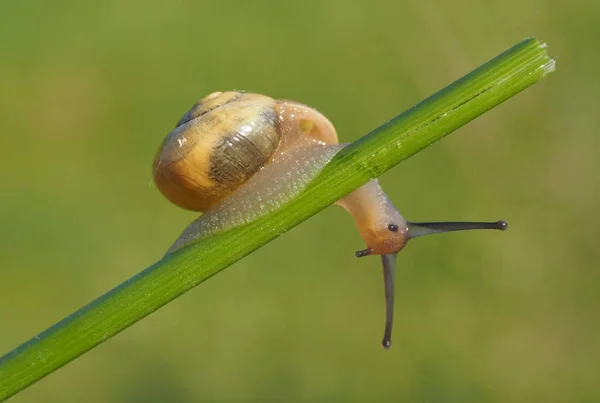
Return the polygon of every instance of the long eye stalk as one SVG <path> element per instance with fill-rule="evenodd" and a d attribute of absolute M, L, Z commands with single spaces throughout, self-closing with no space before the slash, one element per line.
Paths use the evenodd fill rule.
<path fill-rule="evenodd" d="M 507 229 L 507 223 L 504 221 L 499 221 L 495 222 L 434 222 L 416 223 L 408 222 L 408 233 L 409 239 L 421 236 L 439 233 L 450 232 L 455 231 L 476 230 L 488 229 L 501 230 L 503 231 Z"/>
<path fill-rule="evenodd" d="M 391 336 L 393 323 L 394 309 L 395 270 L 395 265 L 397 254 L 388 254 L 380 256 L 382 259 L 385 295 L 386 307 L 386 321 L 384 335 L 382 342 L 382 347 L 388 349 L 391 345 Z"/>

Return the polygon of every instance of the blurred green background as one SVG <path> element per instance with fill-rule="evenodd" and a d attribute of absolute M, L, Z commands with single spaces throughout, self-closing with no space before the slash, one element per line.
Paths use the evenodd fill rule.
<path fill-rule="evenodd" d="M 236 401 L 443 402 L 600 402 L 599 287 L 600 154 L 599 74 L 600 3 L 593 1 L 540 0 L 536 1 L 498 0 L 477 3 L 465 0 L 249 2 L 239 1 L 22 1 L 0 2 L 0 130 L 4 152 L 0 162 L 0 353 L 4 353 L 157 260 L 195 215 L 169 204 L 150 183 L 152 157 L 164 135 L 197 99 L 215 90 L 240 89 L 297 100 L 318 108 L 336 124 L 342 142 L 352 141 L 531 34 L 547 42 L 559 68 L 555 74 L 387 173 L 380 180 L 394 202 L 409 220 L 508 220 L 510 231 L 454 234 L 415 240 L 399 257 L 394 346 L 387 352 L 378 347 L 383 328 L 383 289 L 378 258 L 356 260 L 352 253 L 363 245 L 350 217 L 337 206 L 326 210 L 12 399 L 16 402 L 232 402 Z"/>

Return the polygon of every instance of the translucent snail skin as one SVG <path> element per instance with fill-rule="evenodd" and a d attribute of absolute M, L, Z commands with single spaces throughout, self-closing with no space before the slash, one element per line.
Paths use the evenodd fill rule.
<path fill-rule="evenodd" d="M 293 101 L 277 100 L 257 94 L 233 91 L 213 93 L 203 98 L 190 109 L 166 137 L 156 155 L 153 164 L 154 180 L 158 188 L 167 199 L 183 208 L 204 213 L 188 226 L 166 253 L 169 254 L 199 239 L 249 223 L 277 209 L 298 195 L 322 170 L 344 145 L 339 145 L 335 128 L 326 117 L 311 107 Z M 380 255 L 382 260 L 386 305 L 386 323 L 382 346 L 390 348 L 393 318 L 395 261 L 397 254 L 411 238 L 443 232 L 482 229 L 506 230 L 507 225 L 504 221 L 490 222 L 446 222 L 414 223 L 406 221 L 393 205 L 381 188 L 377 179 L 373 179 L 336 203 L 352 215 L 367 248 L 355 252 L 357 257 Z"/>

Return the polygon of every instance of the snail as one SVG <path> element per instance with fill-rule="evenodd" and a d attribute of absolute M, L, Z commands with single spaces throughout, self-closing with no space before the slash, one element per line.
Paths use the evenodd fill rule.
<path fill-rule="evenodd" d="M 213 93 L 201 99 L 182 117 L 160 146 L 153 163 L 154 181 L 161 193 L 173 203 L 185 209 L 204 213 L 188 226 L 167 252 L 167 256 L 199 239 L 243 225 L 277 209 L 300 193 L 344 146 L 339 144 L 335 128 L 325 116 L 313 108 L 293 101 L 277 100 L 259 94 L 232 91 Z M 410 239 L 421 236 L 452 231 L 484 229 L 506 230 L 507 225 L 504 221 L 490 222 L 435 222 L 419 223 L 406 221 L 384 193 L 377 179 L 373 180 L 336 202 L 353 216 L 366 248 L 354 253 L 358 257 L 380 254 L 383 268 L 386 312 L 383 348 L 391 347 L 393 317 L 395 265 L 396 255 Z"/>

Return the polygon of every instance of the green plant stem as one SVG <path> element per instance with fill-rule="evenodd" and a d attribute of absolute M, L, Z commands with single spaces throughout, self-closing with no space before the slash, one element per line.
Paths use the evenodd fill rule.
<path fill-rule="evenodd" d="M 527 39 L 345 148 L 331 162 L 308 188 L 295 199 L 280 209 L 250 224 L 204 239 L 161 260 L 82 308 L 32 339 L 0 358 L 0 402 L 30 385 L 131 325 L 318 212 L 373 178 L 380 175 L 397 164 L 541 79 L 554 69 L 554 61 L 547 56 L 545 46 L 534 39 Z"/>

